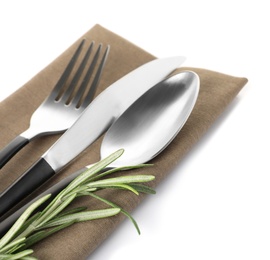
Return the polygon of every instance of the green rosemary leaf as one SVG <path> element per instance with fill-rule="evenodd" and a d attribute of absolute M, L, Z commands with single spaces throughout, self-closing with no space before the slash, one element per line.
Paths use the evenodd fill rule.
<path fill-rule="evenodd" d="M 5 235 L 4 235 L 0 241 L 0 248 L 2 248 L 14 237 L 17 232 L 22 226 L 33 211 L 49 198 L 51 195 L 49 194 L 41 198 L 29 206 L 25 211 L 18 219 Z"/>
<path fill-rule="evenodd" d="M 118 205 L 99 196 L 93 193 L 89 193 L 89 195 L 103 202 L 108 205 L 110 205 L 110 206 L 115 208 L 119 208 L 123 214 L 127 216 L 131 221 L 135 227 L 138 233 L 139 234 L 140 234 L 140 230 L 138 225 L 134 218 L 125 210 Z"/>
<path fill-rule="evenodd" d="M 99 187 L 103 189 L 108 188 L 112 188 L 121 189 L 128 190 L 132 192 L 137 195 L 139 195 L 139 194 L 136 189 L 132 188 L 131 186 L 126 184 L 118 183 L 119 184 L 108 185 L 104 185 Z M 91 192 L 90 190 L 89 192 Z"/>
<path fill-rule="evenodd" d="M 111 178 L 95 181 L 91 182 L 88 184 L 86 185 L 90 188 L 95 187 L 101 187 L 110 185 L 112 186 L 121 183 L 125 184 L 126 183 L 147 182 L 152 181 L 155 177 L 151 175 L 136 175 L 134 176 L 126 176 Z"/>
<path fill-rule="evenodd" d="M 61 190 L 58 194 L 41 213 L 41 214 L 38 220 L 37 219 L 38 223 L 44 222 L 43 221 L 51 214 L 53 214 L 58 207 L 63 203 L 64 199 L 63 200 L 64 194 L 66 189 Z"/>
<path fill-rule="evenodd" d="M 57 201 L 50 207 L 54 209 L 55 210 L 49 209 L 51 208 L 47 209 L 47 207 L 44 211 L 46 212 L 42 212 L 38 218 L 36 219 L 18 236 L 18 238 L 23 237 L 27 237 L 37 230 L 39 230 L 43 225 L 45 223 L 51 219 L 56 215 L 68 205 L 70 204 L 72 200 L 76 197 L 75 193 L 74 195 L 69 197 L 65 200 L 60 203 L 57 203 Z"/>
<path fill-rule="evenodd" d="M 52 220 L 45 225 L 44 224 L 44 228 L 55 227 L 53 226 L 63 225 L 70 222 L 74 221 L 75 222 L 81 222 L 85 221 L 92 220 L 109 217 L 116 215 L 120 212 L 120 209 L 118 208 L 111 208 L 107 209 L 97 210 L 81 212 L 72 214 L 55 219 L 57 220 Z"/>
<path fill-rule="evenodd" d="M 28 218 L 19 230 L 18 233 L 21 233 L 25 231 L 29 226 L 30 225 L 38 218 L 40 217 L 41 213 L 42 212 L 38 212 L 32 216 Z"/>
<path fill-rule="evenodd" d="M 38 228 L 42 227 L 43 224 L 49 221 L 59 213 L 65 208 L 75 199 L 76 195 L 77 194 L 73 194 L 68 196 L 67 196 L 63 202 L 56 208 L 55 209 L 52 213 L 42 219 L 42 221 L 40 221 L 37 227 Z"/>
<path fill-rule="evenodd" d="M 19 248 L 21 251 L 22 247 L 26 244 L 24 242 L 20 244 L 18 244 L 10 249 L 10 250 L 5 253 L 11 254 L 17 252 L 18 252 Z"/>
<path fill-rule="evenodd" d="M 43 230 L 36 233 L 31 236 L 29 236 L 25 242 L 25 247 L 23 248 L 28 248 L 34 244 L 53 234 L 61 230 L 70 226 L 75 223 L 73 220 L 62 225 L 60 225 L 50 230 Z"/>
<path fill-rule="evenodd" d="M 62 194 L 66 194 L 86 181 L 87 179 L 96 174 L 106 167 L 106 166 L 110 164 L 122 155 L 124 151 L 125 150 L 121 149 L 117 151 L 110 155 L 106 158 L 93 165 L 93 166 L 81 174 L 76 178 L 65 188 L 65 192 Z"/>
<path fill-rule="evenodd" d="M 76 194 L 77 197 L 81 196 L 81 194 L 82 194 L 86 191 L 92 191 L 92 192 L 97 190 L 97 188 L 89 188 L 85 185 L 81 185 L 83 186 L 80 186 L 74 189 L 74 190 L 69 193 L 69 195 Z"/>
<path fill-rule="evenodd" d="M 10 252 L 10 249 L 12 252 L 12 248 L 17 246 L 17 245 L 22 243 L 24 242 L 26 238 L 24 237 L 25 238 L 21 238 L 11 242 L 1 249 L 0 248 L 0 253 L 5 253 Z"/>
<path fill-rule="evenodd" d="M 148 186 L 141 184 L 130 184 L 130 186 L 140 193 L 152 194 L 156 194 L 156 191 Z"/>
<path fill-rule="evenodd" d="M 32 250 L 28 249 L 30 250 L 25 250 L 21 252 L 14 254 L 7 254 L 9 255 L 2 254 L 4 255 L 0 254 L 0 259 L 3 260 L 1 259 L 6 260 L 6 259 L 9 260 L 14 260 L 21 259 L 33 253 L 33 250 Z"/>
<path fill-rule="evenodd" d="M 79 207 L 77 208 L 76 208 L 64 211 L 63 213 L 57 215 L 57 217 L 60 217 L 70 214 L 81 212 L 87 209 L 87 207 Z"/>
<path fill-rule="evenodd" d="M 114 168 L 108 170 L 104 172 L 90 178 L 89 179 L 88 181 L 92 181 L 103 178 L 104 177 L 117 172 L 122 171 L 126 171 L 130 170 L 135 169 L 146 167 L 152 166 L 152 164 L 138 164 L 140 165 L 130 166 L 126 166 Z"/>
<path fill-rule="evenodd" d="M 39 231 L 35 233 L 27 238 L 26 243 L 24 247 L 24 249 L 27 248 L 32 245 L 39 241 L 43 238 L 44 238 L 47 232 L 44 230 L 40 231 Z"/>

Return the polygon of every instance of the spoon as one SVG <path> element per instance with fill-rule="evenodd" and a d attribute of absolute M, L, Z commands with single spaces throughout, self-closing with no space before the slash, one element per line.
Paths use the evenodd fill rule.
<path fill-rule="evenodd" d="M 100 154 L 102 159 L 116 151 L 123 148 L 125 152 L 115 161 L 109 167 L 130 166 L 144 163 L 152 159 L 165 149 L 178 133 L 185 123 L 194 107 L 199 91 L 199 79 L 198 75 L 190 71 L 185 71 L 165 79 L 153 87 L 144 94 L 127 109 L 108 130 L 103 139 Z M 18 210 L 0 223 L 0 235 L 4 234 L 7 230 L 16 220 L 30 204 L 45 195 L 51 193 L 53 197 L 61 190 L 67 186 L 72 180 L 92 165 L 89 165 L 71 175 L 59 182 Z"/>
<path fill-rule="evenodd" d="M 106 134 L 101 145 L 101 157 L 103 158 L 119 149 L 124 148 L 124 153 L 115 161 L 109 167 L 119 167 L 127 165 L 136 165 L 149 161 L 159 154 L 175 137 L 187 120 L 195 104 L 199 90 L 199 78 L 194 72 L 187 71 L 175 75 L 160 82 L 144 94 L 125 111 L 111 127 Z"/>

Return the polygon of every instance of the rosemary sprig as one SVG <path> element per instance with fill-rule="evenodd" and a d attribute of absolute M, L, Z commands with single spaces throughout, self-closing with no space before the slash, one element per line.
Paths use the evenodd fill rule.
<path fill-rule="evenodd" d="M 123 176 L 119 177 L 105 178 L 104 177 L 115 172 L 122 170 L 126 170 L 149 166 L 145 164 L 134 166 L 117 168 L 106 171 L 104 169 L 125 152 L 121 149 L 102 160 L 81 174 L 76 178 L 52 200 L 48 206 L 43 210 L 33 214 L 35 210 L 52 196 L 49 194 L 41 198 L 28 207 L 6 234 L 0 239 L 0 260 L 5 260 L 18 259 L 27 260 L 36 259 L 30 256 L 34 252 L 29 247 L 39 241 L 57 232 L 74 224 L 74 223 L 115 216 L 121 212 L 127 216 L 132 222 L 140 235 L 139 227 L 136 222 L 129 213 L 117 205 L 99 196 L 95 192 L 98 190 L 110 188 L 129 190 L 139 196 L 140 192 L 155 194 L 154 190 L 140 183 L 148 182 L 154 179 L 154 176 L 148 175 Z M 108 205 L 109 208 L 98 210 L 88 210 L 82 207 L 64 211 L 65 208 L 73 202 L 76 198 L 81 196 L 88 196 L 101 201 Z"/>

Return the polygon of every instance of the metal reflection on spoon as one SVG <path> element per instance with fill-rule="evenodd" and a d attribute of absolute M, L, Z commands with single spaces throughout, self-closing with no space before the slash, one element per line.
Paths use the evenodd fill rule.
<path fill-rule="evenodd" d="M 165 79 L 156 85 L 148 91 L 130 106 L 110 128 L 104 137 L 101 148 L 101 157 L 103 158 L 117 150 L 123 148 L 125 151 L 123 155 L 109 166 L 116 167 L 126 165 L 134 165 L 146 162 L 152 159 L 166 147 L 178 133 L 188 118 L 196 102 L 199 90 L 199 79 L 198 75 L 190 71 L 185 71 Z"/>

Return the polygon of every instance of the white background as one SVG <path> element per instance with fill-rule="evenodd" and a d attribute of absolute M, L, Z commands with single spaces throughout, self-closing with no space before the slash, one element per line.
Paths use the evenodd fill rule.
<path fill-rule="evenodd" d="M 129 221 L 125 221 L 108 240 L 103 243 L 90 258 L 95 260 L 154 259 L 209 260 L 270 259 L 270 214 L 269 205 L 270 195 L 269 136 L 270 65 L 270 39 L 269 35 L 270 17 L 269 0 L 225 1 L 209 0 L 123 1 L 119 0 L 73 1 L 28 1 L 10 1 L 0 2 L 0 101 L 24 84 L 60 54 L 84 33 L 97 23 L 116 33 L 158 57 L 181 55 L 188 57 L 185 66 L 201 67 L 237 76 L 247 77 L 250 81 L 230 106 L 179 166 L 157 189 L 157 195 L 151 196 L 132 213 L 143 232 L 139 237 Z"/>

